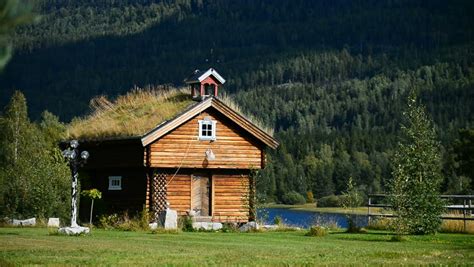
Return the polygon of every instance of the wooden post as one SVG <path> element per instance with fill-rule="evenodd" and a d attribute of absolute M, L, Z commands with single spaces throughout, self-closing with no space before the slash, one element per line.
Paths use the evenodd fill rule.
<path fill-rule="evenodd" d="M 368 202 L 368 211 L 367 216 L 368 214 L 367 218 L 368 216 L 368 225 L 370 225 L 370 219 L 371 221 L 370 212 L 371 202 L 371 198 L 369 195 Z"/>
<path fill-rule="evenodd" d="M 467 232 L 467 228 L 466 213 L 466 199 L 464 199 L 463 202 L 463 218 L 464 228 L 464 232 Z"/>

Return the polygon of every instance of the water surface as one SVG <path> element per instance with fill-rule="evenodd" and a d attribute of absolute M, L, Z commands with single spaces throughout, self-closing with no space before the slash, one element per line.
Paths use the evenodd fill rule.
<path fill-rule="evenodd" d="M 258 210 L 258 218 L 262 220 L 267 224 L 274 224 L 275 217 L 279 216 L 283 221 L 286 225 L 298 227 L 307 228 L 313 225 L 317 224 L 321 225 L 325 225 L 337 223 L 338 227 L 344 228 L 348 228 L 348 220 L 347 215 L 343 214 L 333 213 L 325 213 L 310 211 L 295 210 L 284 208 L 262 208 Z M 356 219 L 357 225 L 362 227 L 367 226 L 367 215 L 353 215 Z"/>

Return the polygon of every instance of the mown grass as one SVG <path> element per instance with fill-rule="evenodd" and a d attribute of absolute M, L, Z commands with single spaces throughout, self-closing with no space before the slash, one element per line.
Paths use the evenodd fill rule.
<path fill-rule="evenodd" d="M 131 232 L 96 230 L 89 236 L 71 237 L 67 236 L 49 235 L 46 228 L 0 228 L 0 265 L 32 265 L 36 264 L 69 265 L 192 265 L 351 265 L 410 264 L 429 264 L 469 265 L 474 261 L 474 239 L 472 235 L 452 234 L 440 234 L 432 236 L 410 236 L 405 242 L 389 242 L 392 235 L 388 232 L 372 231 L 366 234 L 350 234 L 339 232 L 316 238 L 305 236 L 306 231 L 245 233 L 206 233 L 200 232 L 190 233 L 182 232 L 153 234 L 149 232 Z"/>

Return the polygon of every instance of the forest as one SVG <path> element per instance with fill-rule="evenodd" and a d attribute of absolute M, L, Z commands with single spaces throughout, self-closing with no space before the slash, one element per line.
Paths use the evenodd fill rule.
<path fill-rule="evenodd" d="M 324 0 L 318 1 L 296 0 L 268 1 L 179 0 L 101 1 L 80 0 L 76 1 L 41 0 L 35 7 L 40 19 L 35 23 L 18 28 L 12 36 L 16 54 L 0 75 L 0 106 L 6 106 L 16 89 L 22 91 L 27 99 L 30 119 L 40 125 L 42 110 L 48 110 L 67 123 L 75 117 L 86 115 L 89 109 L 89 100 L 97 95 L 118 96 L 136 86 L 170 84 L 181 87 L 184 78 L 197 68 L 215 67 L 227 80 L 225 90 L 243 109 L 276 130 L 275 135 L 281 144 L 277 151 L 268 151 L 269 165 L 259 174 L 258 187 L 265 202 L 294 203 L 324 199 L 343 192 L 350 176 L 362 194 L 386 192 L 392 173 L 391 158 L 398 142 L 408 95 L 414 91 L 432 118 L 442 150 L 444 182 L 443 193 L 474 193 L 472 149 L 474 133 L 474 3 L 468 0 L 445 1 L 439 0 L 428 1 Z"/>

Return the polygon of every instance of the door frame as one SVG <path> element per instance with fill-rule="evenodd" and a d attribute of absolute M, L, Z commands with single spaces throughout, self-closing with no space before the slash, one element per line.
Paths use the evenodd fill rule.
<path fill-rule="evenodd" d="M 202 177 L 207 177 L 209 180 L 209 190 L 208 195 L 209 205 L 208 210 L 209 208 L 209 215 L 207 216 L 213 217 L 214 205 L 214 180 L 212 174 L 210 173 L 197 172 L 190 175 L 190 209 L 192 212 L 193 208 L 193 180 L 195 176 Z"/>

